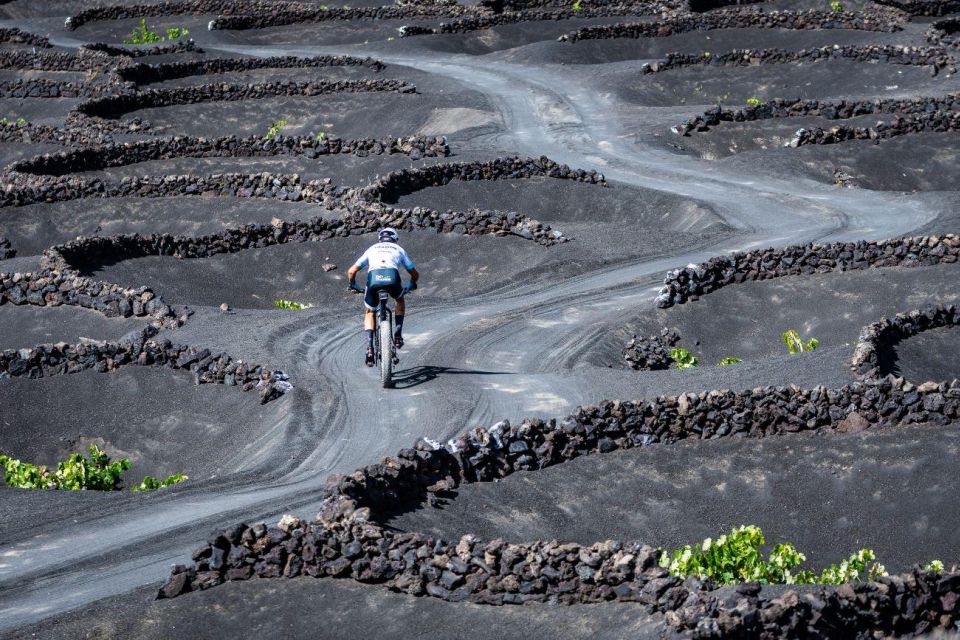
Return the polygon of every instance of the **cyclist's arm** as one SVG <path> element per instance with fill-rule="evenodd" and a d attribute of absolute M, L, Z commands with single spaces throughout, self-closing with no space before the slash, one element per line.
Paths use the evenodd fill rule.
<path fill-rule="evenodd" d="M 366 251 L 357 261 L 354 265 L 351 266 L 347 273 L 350 285 L 353 286 L 355 283 L 355 279 L 358 272 L 368 264 L 368 260 Z"/>
<path fill-rule="evenodd" d="M 407 269 L 413 283 L 417 283 L 419 279 L 420 275 L 416 268 L 409 268 L 411 269 Z"/>
<path fill-rule="evenodd" d="M 416 284 L 420 276 L 419 272 L 415 269 L 415 264 L 405 251 L 401 250 L 401 260 L 404 267 L 410 275 L 412 282 Z"/>

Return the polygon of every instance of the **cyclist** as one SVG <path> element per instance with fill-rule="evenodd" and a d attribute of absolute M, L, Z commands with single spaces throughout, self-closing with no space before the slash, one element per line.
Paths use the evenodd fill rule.
<path fill-rule="evenodd" d="M 379 290 L 384 289 L 396 300 L 394 344 L 398 349 L 403 347 L 402 329 L 405 315 L 405 299 L 400 296 L 403 289 L 399 269 L 402 265 L 409 274 L 411 279 L 409 289 L 416 289 L 419 276 L 414 264 L 406 252 L 398 243 L 399 238 L 397 232 L 391 228 L 384 228 L 379 231 L 377 243 L 368 248 L 348 271 L 349 287 L 353 290 L 357 273 L 363 268 L 367 268 L 367 282 L 364 292 L 364 327 L 368 344 L 366 355 L 366 365 L 371 367 L 375 365 L 373 344 L 375 323 L 374 310 L 378 303 Z"/>

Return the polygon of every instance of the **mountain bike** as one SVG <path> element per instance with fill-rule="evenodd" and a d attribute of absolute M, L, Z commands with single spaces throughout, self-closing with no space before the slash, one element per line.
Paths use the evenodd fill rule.
<path fill-rule="evenodd" d="M 374 347 L 375 366 L 379 366 L 381 383 L 383 388 L 391 388 L 393 384 L 392 376 L 393 372 L 393 366 L 400 362 L 394 342 L 394 328 L 393 311 L 389 305 L 390 296 L 387 291 L 380 289 L 378 293 L 378 304 L 374 311 L 375 318 Z M 406 284 L 397 299 L 399 300 L 412 290 L 410 284 Z M 364 289 L 352 284 L 351 288 L 355 293 L 364 294 Z"/>

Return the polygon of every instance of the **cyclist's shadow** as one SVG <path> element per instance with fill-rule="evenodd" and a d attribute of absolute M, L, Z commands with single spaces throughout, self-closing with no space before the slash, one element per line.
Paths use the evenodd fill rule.
<path fill-rule="evenodd" d="M 474 370 L 437 366 L 418 366 L 394 372 L 393 378 L 393 387 L 397 389 L 411 388 L 433 380 L 442 375 L 468 374 L 473 375 L 512 375 L 512 372 Z"/>

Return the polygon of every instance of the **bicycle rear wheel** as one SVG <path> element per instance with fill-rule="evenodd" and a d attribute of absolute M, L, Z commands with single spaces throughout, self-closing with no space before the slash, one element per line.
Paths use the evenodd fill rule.
<path fill-rule="evenodd" d="M 393 337 L 391 334 L 391 323 L 386 320 L 381 320 L 379 324 L 380 362 L 381 381 L 383 388 L 390 388 L 392 384 L 393 346 Z"/>

